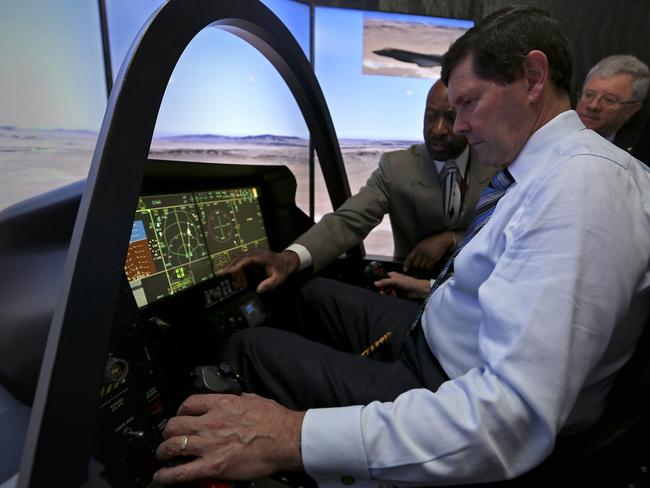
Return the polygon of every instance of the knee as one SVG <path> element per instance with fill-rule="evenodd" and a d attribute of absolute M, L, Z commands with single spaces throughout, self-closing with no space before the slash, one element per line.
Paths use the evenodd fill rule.
<path fill-rule="evenodd" d="M 291 346 L 287 344 L 290 343 L 293 335 L 285 331 L 278 329 L 260 327 L 244 329 L 235 334 L 224 343 L 217 355 L 218 363 L 224 363 L 231 367 L 242 379 L 244 391 L 254 392 L 263 395 L 269 395 L 269 388 L 267 384 L 273 376 L 281 367 L 286 358 L 290 356 Z"/>
<path fill-rule="evenodd" d="M 333 280 L 327 278 L 317 277 L 310 280 L 304 285 L 303 285 L 298 294 L 299 299 L 309 302 L 315 302 L 327 295 L 330 295 L 339 283 Z"/>
<path fill-rule="evenodd" d="M 249 372 L 254 364 L 260 359 L 264 362 L 264 358 L 259 358 L 259 351 L 264 351 L 264 348 L 259 347 L 264 341 L 265 329 L 261 328 L 251 328 L 241 330 L 233 335 L 220 345 L 216 355 L 216 363 L 227 365 L 243 379 L 245 385 L 250 384 Z"/>
<path fill-rule="evenodd" d="M 298 312 L 311 310 L 316 311 L 324 307 L 330 307 L 332 303 L 337 303 L 347 295 L 347 290 L 350 285 L 335 280 L 318 277 L 311 280 L 303 286 L 298 294 L 296 303 L 298 308 Z"/>
<path fill-rule="evenodd" d="M 223 352 L 222 356 L 234 356 L 239 357 L 248 355 L 253 351 L 257 349 L 259 344 L 264 342 L 264 337 L 267 336 L 270 329 L 261 327 L 259 328 L 248 328 L 240 330 L 229 338 L 222 347 Z"/>

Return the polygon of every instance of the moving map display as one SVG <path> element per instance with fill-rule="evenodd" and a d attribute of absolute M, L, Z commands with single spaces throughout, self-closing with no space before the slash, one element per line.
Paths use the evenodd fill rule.
<path fill-rule="evenodd" d="M 257 189 L 252 188 L 226 189 L 140 197 L 133 224 L 125 266 L 125 271 L 137 304 L 141 307 L 210 279 L 235 256 L 257 248 L 268 249 L 268 240 L 262 218 Z"/>

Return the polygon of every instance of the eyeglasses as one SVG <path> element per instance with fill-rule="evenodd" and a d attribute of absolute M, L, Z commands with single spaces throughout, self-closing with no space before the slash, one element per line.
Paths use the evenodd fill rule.
<path fill-rule="evenodd" d="M 633 100 L 629 101 L 621 101 L 616 97 L 612 95 L 601 95 L 594 91 L 590 90 L 585 90 L 579 93 L 579 98 L 586 103 L 590 103 L 595 100 L 596 101 L 601 101 L 604 106 L 608 108 L 612 108 L 618 105 L 633 104 L 638 102 Z"/>

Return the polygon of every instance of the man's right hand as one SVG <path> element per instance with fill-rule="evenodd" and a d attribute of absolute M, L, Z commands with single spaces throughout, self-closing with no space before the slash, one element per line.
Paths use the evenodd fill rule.
<path fill-rule="evenodd" d="M 222 276 L 244 270 L 247 266 L 257 266 L 265 268 L 267 278 L 259 283 L 256 290 L 260 294 L 274 289 L 286 281 L 289 275 L 299 269 L 300 265 L 300 261 L 298 255 L 292 251 L 285 250 L 280 253 L 266 250 L 256 250 L 247 255 L 235 257 L 222 269 L 217 272 L 217 276 Z"/>

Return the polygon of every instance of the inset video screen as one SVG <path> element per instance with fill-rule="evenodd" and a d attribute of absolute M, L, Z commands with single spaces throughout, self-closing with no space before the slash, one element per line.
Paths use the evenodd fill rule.
<path fill-rule="evenodd" d="M 214 277 L 214 272 L 224 267 L 233 257 L 256 248 L 268 249 L 268 241 L 261 213 L 257 188 L 226 189 L 140 197 L 134 220 L 125 266 L 125 271 L 137 304 L 142 307 L 164 297 L 172 295 Z"/>

